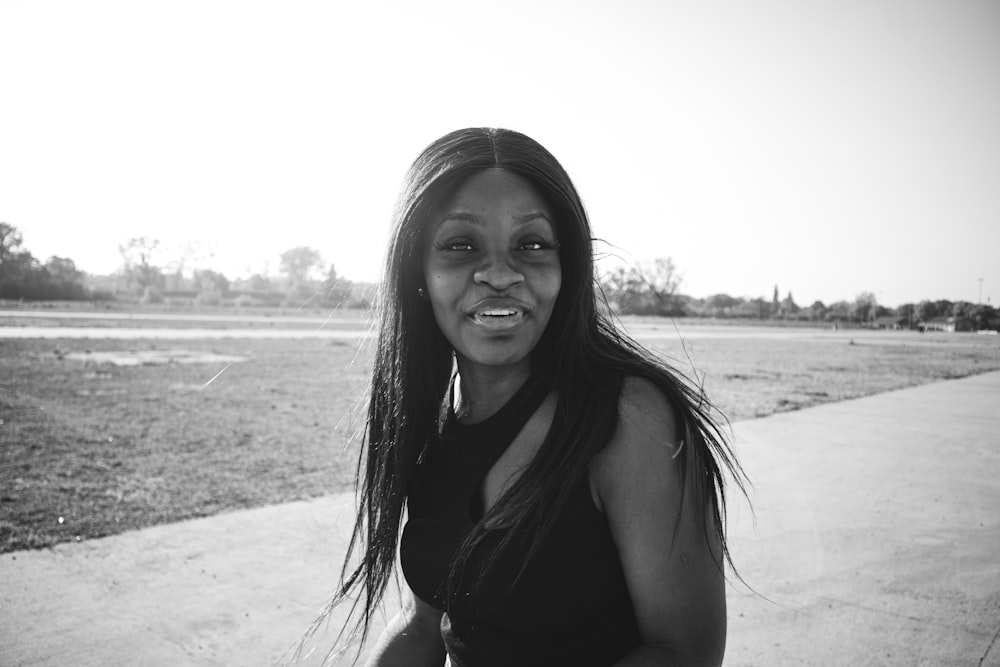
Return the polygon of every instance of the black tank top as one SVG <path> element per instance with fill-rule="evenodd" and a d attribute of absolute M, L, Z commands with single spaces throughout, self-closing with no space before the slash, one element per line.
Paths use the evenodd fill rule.
<path fill-rule="evenodd" d="M 586 475 L 576 489 L 545 540 L 513 590 L 507 590 L 520 569 L 527 546 L 515 544 L 493 568 L 486 580 L 478 580 L 482 565 L 503 531 L 495 528 L 471 555 L 449 604 L 446 586 L 453 556 L 481 515 L 480 498 L 483 478 L 549 393 L 549 386 L 534 376 L 495 415 L 476 425 L 461 425 L 450 411 L 439 439 L 429 444 L 418 479 L 408 496 L 407 519 L 400 545 L 402 571 L 414 595 L 443 611 L 442 636 L 454 667 L 571 665 L 585 667 L 604 667 L 611 665 L 639 643 L 638 630 L 619 559 L 604 516 L 594 505 Z"/>

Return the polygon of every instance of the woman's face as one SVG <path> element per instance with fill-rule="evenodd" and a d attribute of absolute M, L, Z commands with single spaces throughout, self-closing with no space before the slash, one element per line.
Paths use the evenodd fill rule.
<path fill-rule="evenodd" d="M 470 177 L 432 213 L 423 263 L 427 294 L 438 326 L 455 350 L 460 368 L 466 371 L 473 365 L 488 367 L 528 366 L 530 354 L 544 333 L 560 290 L 561 270 L 553 215 L 538 192 L 524 177 L 499 169 L 488 169 Z"/>

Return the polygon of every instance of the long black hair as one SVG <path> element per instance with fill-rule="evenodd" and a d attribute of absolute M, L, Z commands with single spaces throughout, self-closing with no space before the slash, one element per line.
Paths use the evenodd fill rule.
<path fill-rule="evenodd" d="M 724 535 L 725 502 L 724 472 L 728 472 L 742 491 L 744 477 L 708 402 L 696 387 L 618 329 L 600 300 L 594 271 L 591 229 L 583 204 L 566 171 L 544 147 L 523 134 L 504 129 L 472 128 L 454 131 L 427 146 L 410 168 L 397 204 L 378 302 L 378 331 L 363 447 L 358 462 L 358 511 L 338 591 L 328 609 L 353 596 L 352 612 L 361 611 L 351 634 L 366 638 L 371 619 L 393 574 L 407 495 L 424 448 L 434 438 L 453 369 L 453 350 L 437 326 L 430 307 L 417 293 L 423 284 L 422 257 L 431 211 L 471 175 L 495 167 L 518 174 L 535 185 L 552 211 L 559 245 L 562 283 L 548 326 L 531 356 L 533 368 L 558 394 L 553 428 L 527 469 L 471 531 L 452 565 L 452 581 L 483 535 L 486 524 L 511 527 L 486 563 L 488 567 L 514 540 L 530 545 L 525 563 L 531 560 L 577 483 L 585 477 L 591 458 L 609 442 L 618 424 L 618 407 L 624 379 L 635 376 L 652 382 L 668 398 L 684 441 L 677 456 L 683 476 L 693 476 L 694 502 L 712 514 L 706 539 L 717 537 L 723 547 L 717 564 L 731 563 Z"/>

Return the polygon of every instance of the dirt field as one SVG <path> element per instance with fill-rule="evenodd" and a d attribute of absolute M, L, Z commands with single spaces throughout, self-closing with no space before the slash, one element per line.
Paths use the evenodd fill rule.
<path fill-rule="evenodd" d="M 350 488 L 356 463 L 355 437 L 362 422 L 360 410 L 370 365 L 370 347 L 363 338 L 367 325 L 359 319 L 304 318 L 295 322 L 222 320 L 226 338 L 206 320 L 134 319 L 40 319 L 0 320 L 0 368 L 0 551 L 34 548 L 239 508 L 314 497 Z M 1000 369 L 1000 340 L 993 336 L 689 326 L 645 321 L 629 323 L 633 334 L 703 386 L 724 414 L 733 421 L 944 379 Z M 108 337 L 126 327 L 132 331 L 156 324 L 147 334 L 184 329 L 184 338 L 6 338 L 2 333 L 33 326 L 61 327 L 61 335 L 72 336 L 83 326 L 92 329 L 97 321 Z M 314 337 L 248 338 L 239 332 L 273 327 Z M 324 330 L 358 335 L 318 336 Z"/>

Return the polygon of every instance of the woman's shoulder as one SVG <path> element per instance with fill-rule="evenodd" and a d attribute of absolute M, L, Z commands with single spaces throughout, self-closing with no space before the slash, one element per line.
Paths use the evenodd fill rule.
<path fill-rule="evenodd" d="M 590 466 L 590 475 L 596 502 L 601 509 L 620 488 L 640 476 L 651 473 L 668 476 L 675 467 L 672 463 L 683 446 L 681 430 L 677 423 L 675 412 L 664 392 L 651 380 L 636 376 L 626 376 L 618 400 L 618 424 L 608 443 L 593 459 Z"/>
<path fill-rule="evenodd" d="M 613 456 L 617 456 L 641 454 L 642 450 L 648 447 L 660 448 L 665 445 L 672 448 L 679 444 L 677 435 L 678 431 L 675 412 L 665 392 L 651 380 L 636 376 L 626 376 L 623 381 L 618 401 L 618 425 L 605 450 Z"/>

